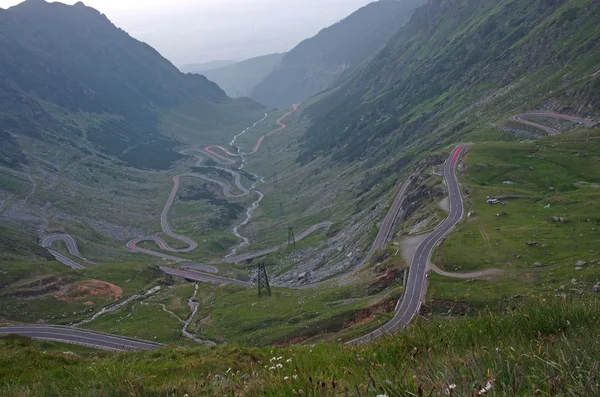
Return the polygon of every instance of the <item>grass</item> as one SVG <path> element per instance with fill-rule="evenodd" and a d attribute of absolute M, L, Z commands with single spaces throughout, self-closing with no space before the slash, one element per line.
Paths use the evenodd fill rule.
<path fill-rule="evenodd" d="M 597 163 L 600 159 L 600 133 L 596 130 L 578 129 L 568 134 L 532 141 L 510 142 L 484 142 L 473 145 L 465 158 L 466 167 L 461 176 L 461 182 L 468 192 L 466 199 L 467 210 L 473 213 L 444 242 L 433 259 L 437 265 L 450 272 L 467 272 L 496 268 L 505 271 L 488 281 L 458 280 L 432 275 L 428 295 L 433 310 L 439 314 L 467 314 L 486 309 L 500 310 L 514 300 L 527 299 L 541 294 L 567 296 L 592 293 L 592 286 L 600 280 L 599 251 L 600 234 L 595 230 L 600 222 L 599 191 L 595 187 L 600 179 Z M 486 204 L 487 196 L 500 197 L 504 205 L 492 206 Z M 586 265 L 578 269 L 574 265 L 579 261 L 585 261 Z M 534 242 L 538 245 L 528 246 L 526 242 Z"/>
<path fill-rule="evenodd" d="M 383 394 L 390 396 L 432 396 L 445 395 L 466 396 L 477 395 L 488 383 L 492 386 L 486 395 L 496 396 L 597 395 L 600 391 L 598 374 L 600 343 L 596 335 L 600 312 L 599 300 L 581 298 L 569 300 L 546 298 L 512 306 L 502 313 L 483 313 L 472 319 L 420 321 L 402 333 L 356 347 L 339 344 L 323 344 L 278 348 L 245 348 L 236 346 L 190 349 L 167 349 L 143 353 L 105 354 L 43 352 L 37 345 L 8 338 L 0 339 L 0 394 L 13 397 L 35 394 L 41 397 L 54 395 L 69 396 L 129 395 L 134 396 L 278 396 L 373 396 Z"/>
<path fill-rule="evenodd" d="M 590 187 L 600 182 L 600 133 L 596 131 L 583 131 L 564 136 L 547 138 L 535 142 L 495 143 L 483 143 L 473 146 L 466 158 L 467 169 L 462 181 L 471 191 L 467 206 L 475 215 L 467 219 L 452 236 L 445 240 L 439 265 L 447 270 L 469 271 L 493 267 L 509 269 L 528 269 L 538 262 L 545 266 L 558 265 L 573 265 L 579 260 L 590 260 L 599 259 L 597 251 L 600 234 L 597 230 L 600 225 L 600 190 Z M 499 197 L 503 205 L 493 206 L 486 204 L 486 196 Z M 527 246 L 527 241 L 538 245 Z"/>
<path fill-rule="evenodd" d="M 206 326 L 204 336 L 210 339 L 238 343 L 253 346 L 262 346 L 276 344 L 298 343 L 307 340 L 328 339 L 322 334 L 330 334 L 329 338 L 346 337 L 351 322 L 364 310 L 387 299 L 395 298 L 401 294 L 401 287 L 391 288 L 380 293 L 369 293 L 369 283 L 363 283 L 346 286 L 338 286 L 334 281 L 314 288 L 302 290 L 294 290 L 278 288 L 272 288 L 272 296 L 257 297 L 256 288 L 244 288 L 236 286 L 227 286 L 214 289 L 214 295 L 209 299 L 205 299 L 196 320 L 209 319 L 211 326 Z M 370 322 L 366 328 L 377 328 L 378 322 Z"/>
<path fill-rule="evenodd" d="M 39 263 L 0 262 L 0 271 L 3 276 L 0 293 L 0 321 L 34 323 L 41 320 L 54 324 L 68 324 L 88 317 L 104 306 L 115 303 L 112 297 L 106 294 L 88 295 L 66 299 L 57 299 L 58 292 L 65 287 L 88 280 L 99 280 L 116 285 L 123 290 L 122 300 L 133 294 L 146 291 L 165 276 L 157 269 L 149 266 L 136 264 L 100 265 L 81 270 L 72 270 L 57 262 Z M 58 281 L 56 288 L 47 289 L 48 283 Z"/>

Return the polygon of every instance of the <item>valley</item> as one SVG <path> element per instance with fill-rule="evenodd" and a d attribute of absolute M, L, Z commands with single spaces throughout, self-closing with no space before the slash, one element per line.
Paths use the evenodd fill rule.
<path fill-rule="evenodd" d="M 239 396 L 354 395 L 358 396 L 451 395 L 595 395 L 599 390 L 597 371 L 600 276 L 599 236 L 600 86 L 600 6 L 591 0 L 530 1 L 430 0 L 374 2 L 286 52 L 240 62 L 222 61 L 186 67 L 183 73 L 155 50 L 114 25 L 107 16 L 87 6 L 28 0 L 0 14 L 0 108 L 0 370 L 1 395 L 216 395 Z"/>

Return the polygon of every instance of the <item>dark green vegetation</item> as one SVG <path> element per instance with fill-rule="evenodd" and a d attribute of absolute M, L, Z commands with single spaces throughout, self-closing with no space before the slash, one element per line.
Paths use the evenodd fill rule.
<path fill-rule="evenodd" d="M 128 240 L 160 230 L 159 216 L 170 190 L 175 172 L 190 171 L 192 157 L 179 154 L 180 149 L 216 142 L 224 143 L 234 134 L 263 117 L 265 108 L 249 99 L 229 99 L 217 85 L 198 75 L 185 75 L 149 46 L 132 38 L 97 11 L 79 3 L 73 6 L 36 0 L 29 0 L 7 10 L 0 10 L 0 221 L 3 229 L 0 244 L 3 258 L 19 256 L 20 247 L 34 245 L 41 237 L 55 233 L 68 233 L 77 238 L 83 255 L 96 262 L 143 260 L 122 248 Z M 242 211 L 238 208 L 234 214 L 216 223 L 227 230 Z M 36 256 L 34 250 L 27 248 L 20 253 L 28 251 Z"/>
<path fill-rule="evenodd" d="M 317 93 L 333 86 L 339 78 L 353 70 L 362 62 L 374 53 L 408 21 L 415 8 L 423 4 L 426 0 L 408 0 L 402 1 L 384 0 L 369 4 L 338 23 L 323 30 L 313 38 L 304 41 L 285 55 L 279 67 L 252 90 L 250 97 L 265 105 L 278 108 L 285 108 L 293 104 L 302 102 Z"/>
<path fill-rule="evenodd" d="M 202 76 L 183 74 L 150 47 L 132 38 L 125 32 L 115 27 L 105 16 L 81 3 L 72 6 L 35 0 L 28 1 L 0 13 L 0 108 L 0 119 L 3 136 L 11 135 L 43 140 L 73 150 L 89 154 L 96 151 L 118 159 L 129 165 L 149 168 L 166 169 L 180 156 L 171 149 L 178 144 L 176 132 L 161 130 L 159 109 L 172 108 L 186 104 L 195 108 L 197 112 L 205 112 L 218 104 L 232 102 L 219 87 Z M 24 160 L 18 153 L 18 144 L 11 138 L 3 139 L 1 161 L 6 165 L 15 166 Z M 259 106 L 247 103 L 250 108 Z"/>
<path fill-rule="evenodd" d="M 124 354 L 89 353 L 65 346 L 63 352 L 51 346 L 49 351 L 42 352 L 45 347 L 22 338 L 0 338 L 0 394 L 13 397 L 30 395 L 45 396 L 155 395 L 198 396 L 329 396 L 333 395 L 370 396 L 385 394 L 389 396 L 430 395 L 472 396 L 489 387 L 485 395 L 502 396 L 541 395 L 564 396 L 591 396 L 600 393 L 598 377 L 598 358 L 600 354 L 600 342 L 597 337 L 597 325 L 600 320 L 600 307 L 597 301 L 582 299 L 565 301 L 537 299 L 525 305 L 516 305 L 501 314 L 486 313 L 469 320 L 419 322 L 404 333 L 356 348 L 335 344 L 320 344 L 313 347 L 295 347 L 256 349 L 233 346 L 208 349 L 162 350 L 146 353 Z"/>
<path fill-rule="evenodd" d="M 600 30 L 597 22 L 600 17 L 599 3 L 590 0 L 528 1 L 431 0 L 427 7 L 419 8 L 409 23 L 399 31 L 371 61 L 364 64 L 345 82 L 307 109 L 313 123 L 306 136 L 305 152 L 299 158 L 303 163 L 322 153 L 334 153 L 334 158 L 344 161 L 375 157 L 379 162 L 410 146 L 418 153 L 430 151 L 440 144 L 447 144 L 463 139 L 489 140 L 497 131 L 490 130 L 489 123 L 526 109 L 549 108 L 580 114 L 597 111 L 600 106 L 598 65 L 600 61 Z"/>
<path fill-rule="evenodd" d="M 231 97 L 248 97 L 254 88 L 279 66 L 285 54 L 272 54 L 249 59 L 244 61 L 205 71 L 199 70 L 190 70 L 188 72 L 202 74 L 210 80 L 216 83 Z"/>

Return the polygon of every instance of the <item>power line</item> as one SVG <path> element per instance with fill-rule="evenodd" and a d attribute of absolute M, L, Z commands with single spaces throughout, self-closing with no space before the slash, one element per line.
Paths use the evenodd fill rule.
<path fill-rule="evenodd" d="M 294 234 L 294 230 L 293 226 L 290 225 L 288 228 L 288 246 L 295 246 L 296 244 L 295 236 Z"/>
<path fill-rule="evenodd" d="M 271 291 L 265 266 L 264 262 L 260 262 L 257 266 L 257 270 L 258 292 L 258 296 L 261 297 L 261 294 L 263 290 L 267 292 L 268 296 L 271 296 Z"/>

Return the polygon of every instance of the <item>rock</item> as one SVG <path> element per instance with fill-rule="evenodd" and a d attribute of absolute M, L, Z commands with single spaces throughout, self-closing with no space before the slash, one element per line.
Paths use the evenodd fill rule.
<path fill-rule="evenodd" d="M 600 283 L 599 283 L 595 285 L 594 284 L 593 290 L 594 292 L 599 293 L 600 293 Z"/>
<path fill-rule="evenodd" d="M 501 231 L 502 230 L 498 227 L 494 229 L 497 231 Z"/>
<path fill-rule="evenodd" d="M 229 383 L 229 379 L 224 376 L 217 374 L 213 376 L 212 381 L 213 383 L 222 384 Z"/>
<path fill-rule="evenodd" d="M 546 248 L 549 246 L 547 244 L 543 244 L 542 247 L 542 248 Z"/>
<path fill-rule="evenodd" d="M 510 185 L 516 184 L 514 182 L 507 180 L 508 181 L 503 181 L 503 184 Z"/>
<path fill-rule="evenodd" d="M 538 246 L 539 244 L 539 243 L 534 241 L 533 241 L 526 242 L 526 245 L 531 246 Z"/>
<path fill-rule="evenodd" d="M 506 212 L 502 211 L 498 213 L 495 215 L 498 217 L 504 217 L 508 215 Z"/>
<path fill-rule="evenodd" d="M 534 267 L 538 268 L 542 267 L 542 263 L 538 262 L 537 261 L 534 265 Z"/>
<path fill-rule="evenodd" d="M 521 258 L 521 255 L 516 255 L 516 258 L 519 259 Z"/>
<path fill-rule="evenodd" d="M 586 261 L 580 260 L 574 265 L 577 267 L 582 267 L 586 265 L 587 263 Z"/>
<path fill-rule="evenodd" d="M 303 280 L 307 279 L 310 275 L 310 273 L 308 272 L 303 272 L 298 275 L 298 280 Z"/>

